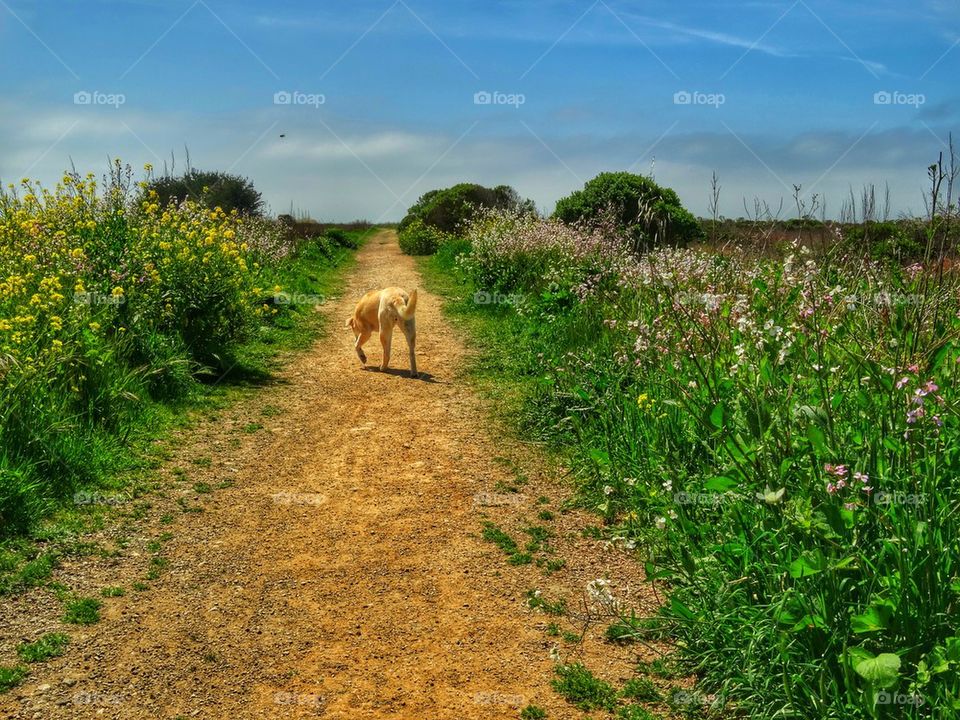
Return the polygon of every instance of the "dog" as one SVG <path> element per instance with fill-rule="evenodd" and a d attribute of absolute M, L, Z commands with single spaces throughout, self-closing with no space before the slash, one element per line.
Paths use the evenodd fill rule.
<path fill-rule="evenodd" d="M 416 334 L 415 312 L 417 304 L 417 289 L 412 290 L 409 294 L 400 287 L 389 287 L 384 289 L 367 292 L 357 304 L 353 316 L 347 319 L 346 326 L 351 328 L 356 338 L 354 349 L 363 365 L 368 361 L 362 347 L 374 332 L 378 332 L 383 351 L 383 355 L 380 370 L 385 371 L 389 364 L 394 327 L 400 327 L 408 344 L 411 377 L 418 377 L 415 352 Z"/>

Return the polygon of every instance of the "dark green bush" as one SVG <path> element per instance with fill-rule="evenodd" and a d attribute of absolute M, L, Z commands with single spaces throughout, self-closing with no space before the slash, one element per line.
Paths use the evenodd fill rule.
<path fill-rule="evenodd" d="M 398 226 L 398 232 L 402 233 L 418 220 L 445 233 L 458 233 L 464 225 L 472 219 L 478 210 L 486 208 L 535 212 L 535 207 L 533 201 L 521 197 L 513 187 L 503 185 L 491 188 L 472 183 L 462 183 L 449 188 L 434 190 L 424 194 L 410 209 Z"/>
<path fill-rule="evenodd" d="M 847 227 L 843 232 L 844 241 L 853 249 L 866 253 L 875 260 L 903 263 L 911 262 L 922 258 L 926 248 L 925 228 L 923 224 L 912 221 L 886 221 L 884 222 L 868 222 Z"/>
<path fill-rule="evenodd" d="M 242 214 L 259 216 L 263 213 L 264 203 L 261 193 L 256 190 L 249 179 L 218 171 L 204 171 L 192 169 L 179 176 L 166 176 L 155 179 L 147 185 L 146 191 L 154 190 L 157 194 L 159 203 L 164 207 L 171 202 L 178 204 L 189 198 L 199 202 L 210 209 L 219 207 L 228 213 L 235 210 Z"/>
<path fill-rule="evenodd" d="M 656 244 L 684 245 L 704 238 L 705 234 L 697 218 L 683 208 L 678 196 L 672 189 L 661 187 L 649 178 L 626 172 L 602 173 L 585 184 L 583 188 L 558 201 L 553 216 L 567 224 L 598 221 L 611 213 L 619 228 L 631 234 L 636 250 L 645 250 Z"/>

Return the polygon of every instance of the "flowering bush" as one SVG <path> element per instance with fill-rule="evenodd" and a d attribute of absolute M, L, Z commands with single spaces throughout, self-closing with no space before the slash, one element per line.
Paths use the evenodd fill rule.
<path fill-rule="evenodd" d="M 81 428 L 122 429 L 143 393 L 172 392 L 197 366 L 223 363 L 232 347 L 275 310 L 262 301 L 261 281 L 264 265 L 275 264 L 291 252 L 280 233 L 262 220 L 250 220 L 218 210 L 208 211 L 191 202 L 163 207 L 149 191 L 142 202 L 136 201 L 131 171 L 116 164 L 102 186 L 93 175 L 66 174 L 52 191 L 25 180 L 0 192 L 0 522 L 3 532 L 22 525 L 35 512 L 23 510 L 38 499 L 65 492 L 99 470 L 90 459 L 95 450 Z M 44 477 L 42 492 L 22 476 L 31 468 Z"/>
<path fill-rule="evenodd" d="M 720 690 L 742 712 L 755 717 L 928 717 L 935 707 L 946 716 L 960 709 L 960 639 L 956 610 L 960 601 L 960 522 L 956 509 L 960 463 L 957 385 L 960 283 L 953 273 L 921 267 L 890 268 L 856 257 L 814 256 L 798 245 L 782 260 L 666 248 L 635 258 L 611 230 L 584 230 L 531 219 L 488 215 L 474 225 L 458 265 L 476 287 L 526 293 L 521 309 L 534 323 L 531 373 L 544 378 L 529 401 L 553 439 L 574 447 L 582 500 L 604 515 L 615 537 L 648 547 L 650 576 L 668 582 L 671 597 L 662 611 L 708 691 Z M 887 701 L 887 697 L 913 699 L 910 704 Z M 556 295 L 569 299 L 558 313 Z"/>

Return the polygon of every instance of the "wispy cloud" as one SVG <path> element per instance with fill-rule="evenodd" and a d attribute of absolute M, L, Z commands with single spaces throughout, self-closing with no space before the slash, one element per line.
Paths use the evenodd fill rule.
<path fill-rule="evenodd" d="M 678 38 L 697 39 L 724 46 L 753 50 L 776 57 L 798 57 L 797 53 L 778 47 L 753 40 L 726 33 L 678 24 L 645 16 L 624 13 L 625 20 L 632 20 L 652 28 L 666 30 L 675 34 Z"/>

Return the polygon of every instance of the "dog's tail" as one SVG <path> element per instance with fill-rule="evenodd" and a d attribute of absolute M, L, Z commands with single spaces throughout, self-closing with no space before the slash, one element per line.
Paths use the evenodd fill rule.
<path fill-rule="evenodd" d="M 405 305 L 401 306 L 399 303 L 395 304 L 395 308 L 399 316 L 404 320 L 409 320 L 414 317 L 415 309 L 416 311 L 418 293 L 416 288 L 409 293 L 409 299 Z"/>

